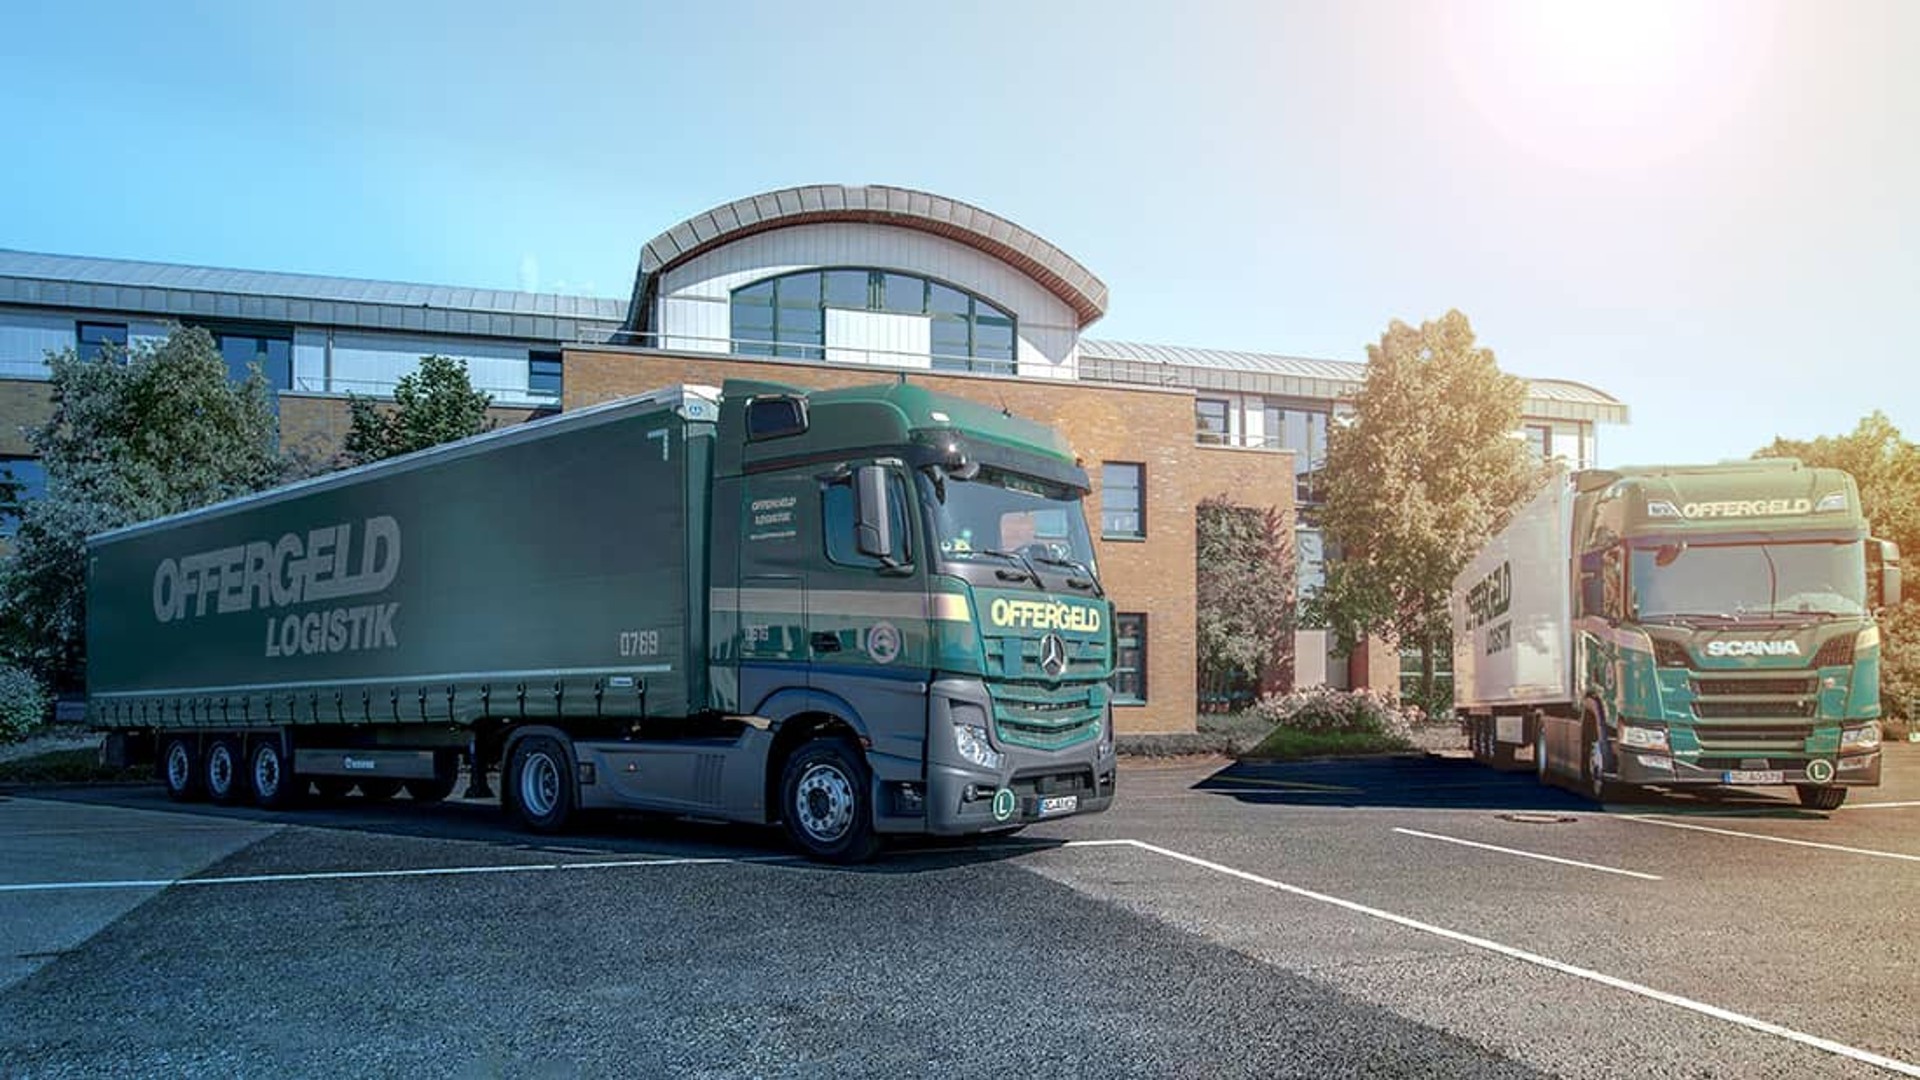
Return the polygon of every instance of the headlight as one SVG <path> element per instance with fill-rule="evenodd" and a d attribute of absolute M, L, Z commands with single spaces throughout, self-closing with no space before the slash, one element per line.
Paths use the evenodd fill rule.
<path fill-rule="evenodd" d="M 1877 624 L 1861 630 L 1857 635 L 1854 642 L 1854 651 L 1856 655 L 1878 647 L 1881 641 L 1879 628 Z"/>
<path fill-rule="evenodd" d="M 1877 723 L 1856 727 L 1842 728 L 1840 745 L 1842 749 L 1867 749 L 1879 746 L 1882 740 L 1880 728 Z"/>
<path fill-rule="evenodd" d="M 956 748 L 961 757 L 967 761 L 987 769 L 998 770 L 1004 762 L 1004 756 L 989 745 L 986 729 L 970 724 L 955 724 L 953 728 Z"/>
<path fill-rule="evenodd" d="M 1113 749 L 1112 745 L 1113 735 L 1110 722 L 1111 714 L 1109 710 L 1103 710 L 1094 720 L 1098 736 L 1098 754 L 1103 757 L 1111 754 Z"/>
<path fill-rule="evenodd" d="M 1654 750 L 1667 750 L 1669 745 L 1666 729 L 1623 724 L 1620 727 L 1620 741 L 1623 746 L 1635 749 Z"/>

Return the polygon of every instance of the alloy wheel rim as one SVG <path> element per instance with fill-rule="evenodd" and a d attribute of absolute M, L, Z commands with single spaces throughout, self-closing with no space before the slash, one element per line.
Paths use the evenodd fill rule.
<path fill-rule="evenodd" d="M 851 782 L 838 767 L 826 763 L 817 763 L 806 770 L 796 787 L 794 799 L 794 813 L 801 827 L 811 838 L 821 842 L 833 842 L 844 836 L 853 824 L 855 798 Z"/>

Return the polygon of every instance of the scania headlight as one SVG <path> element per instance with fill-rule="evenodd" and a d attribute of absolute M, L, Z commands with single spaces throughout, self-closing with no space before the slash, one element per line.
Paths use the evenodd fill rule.
<path fill-rule="evenodd" d="M 1876 722 L 1861 726 L 1843 728 L 1841 734 L 1841 750 L 1853 749 L 1864 750 L 1879 746 L 1882 740 L 1880 727 Z"/>
<path fill-rule="evenodd" d="M 989 743 L 986 728 L 972 724 L 956 723 L 953 728 L 956 749 L 962 758 L 971 763 L 990 770 L 998 770 L 1004 762 L 1004 755 L 993 749 Z"/>
<path fill-rule="evenodd" d="M 1621 724 L 1620 729 L 1620 743 L 1626 747 L 1641 750 L 1667 750 L 1669 746 L 1667 731 L 1663 728 L 1658 728 L 1627 724 Z"/>
<path fill-rule="evenodd" d="M 1868 627 L 1858 632 L 1854 641 L 1854 653 L 1857 655 L 1878 647 L 1881 642 L 1880 632 L 1877 624 Z"/>

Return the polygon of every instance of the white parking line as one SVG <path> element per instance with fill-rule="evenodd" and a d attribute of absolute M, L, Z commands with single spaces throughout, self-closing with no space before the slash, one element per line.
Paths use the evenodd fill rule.
<path fill-rule="evenodd" d="M 1907 801 L 1897 801 L 1862 803 L 1848 803 L 1837 809 L 1844 810 L 1877 809 L 1905 808 L 1920 807 L 1920 800 L 1909 800 Z"/>
<path fill-rule="evenodd" d="M 747 864 L 797 861 L 791 856 L 756 856 L 732 858 L 671 858 L 588 861 L 565 863 L 519 864 L 383 870 L 342 871 L 132 880 L 47 882 L 0 884 L 0 893 L 15 893 L 105 889 L 158 888 L 319 881 L 548 872 L 588 869 Z"/>
<path fill-rule="evenodd" d="M 1595 864 L 1539 853 L 1531 852 L 1433 833 L 1398 827 L 1391 829 L 1396 833 L 1512 855 L 1520 857 L 1651 881 L 1665 880 L 1657 875 Z"/>
<path fill-rule="evenodd" d="M 1333 906 L 1613 988 L 1907 1076 L 1920 1077 L 1920 1066 L 1795 1030 L 1783 1026 L 1516 948 L 1269 878 L 1138 840 L 1134 841 L 1068 842 L 1068 846 L 1115 845 L 1122 844 L 1261 886 Z"/>
<path fill-rule="evenodd" d="M 1698 831 L 1715 834 L 1860 855 L 1920 863 L 1920 855 L 1885 851 L 1774 836 L 1668 820 L 1646 815 L 1620 815 L 1616 819 L 1672 828 Z"/>

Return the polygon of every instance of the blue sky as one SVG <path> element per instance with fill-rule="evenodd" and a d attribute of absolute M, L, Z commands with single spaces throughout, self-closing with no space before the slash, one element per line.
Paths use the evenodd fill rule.
<path fill-rule="evenodd" d="M 1630 404 L 1632 424 L 1602 430 L 1605 463 L 1740 457 L 1775 437 L 1842 432 L 1875 407 L 1920 435 L 1920 376 L 1903 322 L 1920 293 L 1920 86 L 1910 68 L 1920 4 L 1358 2 L 1342 4 L 705 4 L 101 4 L 73 2 L 10 11 L 0 48 L 8 168 L 0 171 L 0 247 L 433 282 L 627 295 L 640 244 L 688 215 L 748 193 L 807 182 L 894 183 L 968 199 L 1048 237 L 1108 282 L 1113 302 L 1093 336 L 1359 360 L 1393 317 L 1415 322 L 1460 307 L 1510 372 L 1590 381 Z"/>

